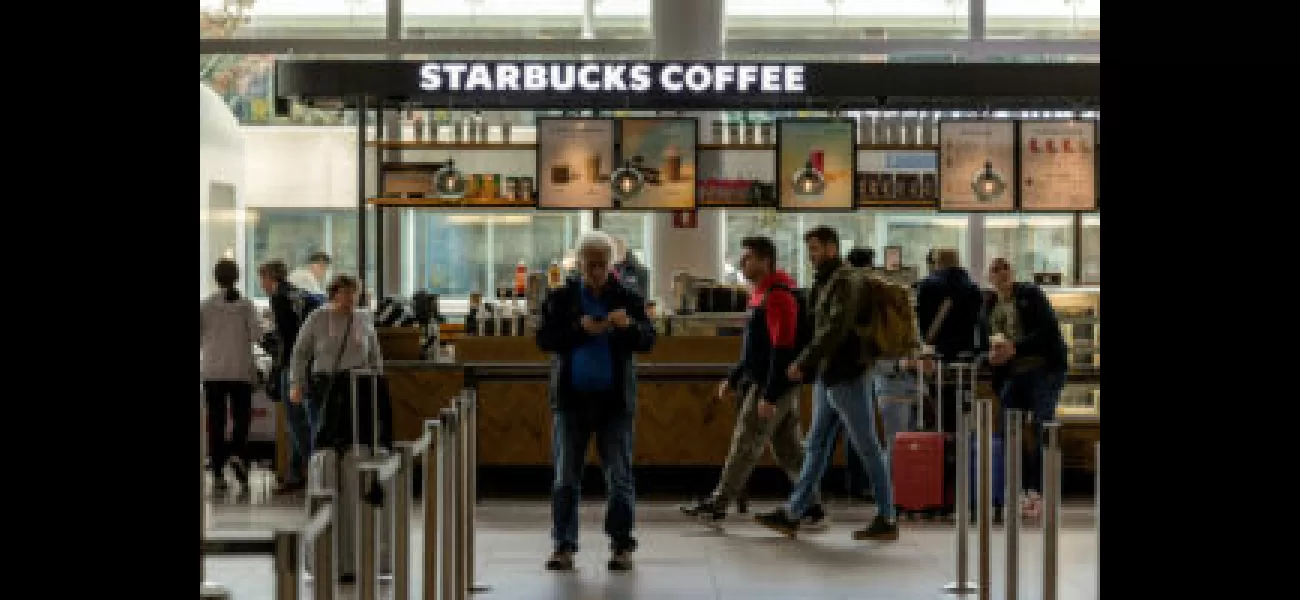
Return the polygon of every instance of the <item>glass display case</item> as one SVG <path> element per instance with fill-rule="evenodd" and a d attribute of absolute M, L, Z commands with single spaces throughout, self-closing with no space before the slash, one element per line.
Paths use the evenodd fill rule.
<path fill-rule="evenodd" d="M 1070 380 L 1063 391 L 1058 407 L 1058 417 L 1062 420 L 1100 420 L 1100 355 L 1099 350 L 1100 286 L 1083 287 L 1049 287 L 1045 289 L 1058 318 L 1068 350 Z"/>

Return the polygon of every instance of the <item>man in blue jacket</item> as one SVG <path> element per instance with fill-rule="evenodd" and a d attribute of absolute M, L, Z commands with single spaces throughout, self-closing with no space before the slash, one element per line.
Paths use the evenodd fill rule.
<path fill-rule="evenodd" d="M 614 245 L 610 237 L 601 232 L 587 233 L 579 241 L 578 254 L 579 277 L 570 278 L 563 287 L 551 291 L 542 306 L 536 337 L 539 349 L 553 354 L 548 396 L 553 414 L 552 449 L 554 472 L 552 507 L 554 551 L 546 563 L 549 570 L 573 570 L 579 530 L 579 504 L 586 449 L 594 434 L 608 492 L 605 531 L 611 539 L 610 570 L 629 570 L 637 541 L 632 536 L 635 517 L 635 489 L 632 460 L 636 389 L 636 353 L 649 351 L 655 343 L 655 330 L 646 315 L 642 296 L 610 276 Z"/>
<path fill-rule="evenodd" d="M 996 258 L 990 263 L 988 277 L 996 292 L 986 298 L 982 315 L 991 339 L 989 361 L 993 368 L 993 385 L 998 394 L 1002 409 L 1015 408 L 1028 412 L 1037 426 L 1031 430 L 1035 435 L 1025 435 L 1024 487 L 1025 495 L 1021 513 L 1028 517 L 1037 517 L 1042 509 L 1041 489 L 1042 469 L 1042 424 L 1055 419 L 1058 400 L 1064 385 L 1067 368 L 1067 350 L 1056 315 L 1046 295 L 1040 287 L 1031 283 L 1015 282 L 1012 267 L 1005 258 Z"/>
<path fill-rule="evenodd" d="M 919 330 L 926 344 L 932 345 L 939 359 L 947 364 L 956 361 L 972 363 L 984 346 L 979 323 L 983 298 L 979 288 L 972 280 L 967 270 L 960 266 L 958 251 L 951 248 L 935 248 L 927 257 L 927 262 L 932 264 L 932 272 L 917 284 L 917 315 Z M 938 391 L 943 417 L 940 427 L 947 432 L 956 432 L 956 416 L 961 408 L 956 404 L 958 395 L 952 376 L 947 374 L 943 388 Z"/>

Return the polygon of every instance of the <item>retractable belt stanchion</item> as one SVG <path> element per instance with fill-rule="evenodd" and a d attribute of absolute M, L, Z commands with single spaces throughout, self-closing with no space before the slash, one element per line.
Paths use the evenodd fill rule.
<path fill-rule="evenodd" d="M 1004 459 L 1005 487 L 1004 506 L 1008 507 L 1009 516 L 1005 519 L 1006 589 L 1006 600 L 1018 600 L 1019 584 L 1019 550 L 1020 520 L 1016 511 L 1020 505 L 1022 482 L 1021 462 L 1023 441 L 1024 413 L 1018 409 L 1007 409 L 1006 414 L 1006 422 L 1004 426 Z"/>
<path fill-rule="evenodd" d="M 442 507 L 441 463 L 442 425 L 441 421 L 434 419 L 424 421 L 424 433 L 417 445 L 423 445 L 423 499 L 422 504 L 423 546 L 421 562 L 422 566 L 422 600 L 435 600 L 440 596 L 442 578 L 438 564 L 442 557 L 441 548 L 442 538 L 439 517 Z"/>
<path fill-rule="evenodd" d="M 313 585 L 313 600 L 333 600 L 338 597 L 337 588 L 338 583 L 335 575 L 336 535 L 337 528 L 335 522 L 336 512 L 334 503 L 326 503 L 314 508 L 313 517 L 304 530 L 303 539 L 312 549 L 313 559 L 313 570 L 316 575 Z"/>
<path fill-rule="evenodd" d="M 206 477 L 205 473 L 206 439 L 206 425 L 204 405 L 204 399 L 201 391 L 199 430 L 200 434 L 199 457 L 200 477 L 199 481 L 200 533 L 200 600 L 228 600 L 230 596 L 229 592 L 223 587 L 217 584 L 206 582 L 203 546 L 207 531 L 207 506 L 205 500 L 205 489 Z"/>
<path fill-rule="evenodd" d="M 409 600 L 413 598 L 432 600 L 436 598 L 436 555 L 436 501 L 437 471 L 431 447 L 437 438 L 438 421 L 425 420 L 421 437 L 413 442 L 396 442 L 401 463 L 395 488 L 397 492 L 394 504 L 398 517 L 398 525 L 395 529 L 393 543 L 394 564 L 393 579 L 393 600 Z M 416 459 L 423 460 L 419 473 L 424 495 L 421 511 L 422 517 L 423 544 L 420 551 L 423 580 L 419 591 L 412 593 L 411 559 L 414 552 L 411 540 L 411 523 L 413 519 L 414 497 L 411 483 L 416 475 Z M 403 515 L 405 519 L 403 530 Z"/>
<path fill-rule="evenodd" d="M 1097 573 L 1096 590 L 1096 597 L 1100 599 L 1100 554 L 1101 550 L 1100 529 L 1100 442 L 1095 442 L 1095 512 L 1096 534 L 1097 557 L 1096 568 Z"/>
<path fill-rule="evenodd" d="M 457 476 L 456 481 L 457 500 L 456 513 L 456 540 L 455 557 L 459 587 L 467 593 L 473 588 L 470 576 L 471 569 L 469 564 L 472 560 L 469 554 L 469 515 L 472 511 L 468 486 L 470 465 L 468 463 L 468 443 L 472 424 L 469 418 L 469 401 L 463 392 L 454 398 L 454 406 L 457 413 L 458 431 L 456 449 Z"/>
<path fill-rule="evenodd" d="M 273 533 L 274 546 L 275 592 L 274 599 L 279 600 L 300 600 L 302 588 L 300 561 L 301 537 L 300 532 L 291 530 L 278 530 Z"/>
<path fill-rule="evenodd" d="M 956 523 L 956 580 L 945 585 L 944 591 L 953 594 L 966 594 L 976 591 L 975 583 L 970 580 L 968 574 L 969 512 L 970 496 L 969 483 L 970 461 L 969 454 L 972 416 L 965 405 L 961 384 L 960 367 L 957 364 L 958 384 L 956 389 L 957 431 L 955 442 L 955 492 L 954 507 Z M 937 383 L 942 386 L 942 364 L 937 371 Z M 942 414 L 942 392 L 940 387 L 939 414 Z M 940 415 L 938 425 L 942 428 L 943 421 Z"/>
<path fill-rule="evenodd" d="M 975 401 L 977 441 L 976 453 L 978 470 L 977 477 L 978 521 L 977 533 L 978 547 L 977 575 L 978 595 L 979 600 L 989 600 L 991 592 L 991 526 L 993 518 L 992 495 L 992 466 L 993 432 L 992 401 L 986 398 Z"/>
<path fill-rule="evenodd" d="M 1059 588 L 1058 582 L 1059 568 L 1059 531 L 1061 496 L 1060 491 L 1061 477 L 1060 424 L 1057 420 L 1041 424 L 1045 440 L 1038 440 L 1044 444 L 1043 453 L 1043 494 L 1044 502 L 1043 525 L 1044 546 L 1043 557 L 1043 587 L 1042 600 L 1057 600 Z"/>
<path fill-rule="evenodd" d="M 470 593 L 490 592 L 491 586 L 477 582 L 476 573 L 476 525 L 477 491 L 477 395 L 475 390 L 467 388 L 462 393 L 466 409 L 465 427 L 463 431 L 465 454 L 465 488 L 466 510 L 465 519 L 466 527 L 465 562 L 467 571 L 466 582 Z"/>
<path fill-rule="evenodd" d="M 380 600 L 379 570 L 381 551 L 381 527 L 388 522 L 382 506 L 366 501 L 357 507 L 359 516 L 357 534 L 359 540 L 357 581 L 358 585 L 357 600 Z M 400 470 L 400 456 L 392 456 L 382 459 L 371 459 L 358 464 L 358 488 L 368 490 L 380 485 L 385 503 L 393 496 L 393 480 Z M 394 564 L 394 570 L 402 569 L 404 565 Z M 409 521 L 403 520 L 403 524 L 409 529 Z"/>
<path fill-rule="evenodd" d="M 442 435 L 438 449 L 438 468 L 441 472 L 439 495 L 442 500 L 442 506 L 439 512 L 439 529 L 441 533 L 440 556 L 440 576 L 442 580 L 442 591 L 441 600 L 461 600 L 467 596 L 467 590 L 461 578 L 456 559 L 458 552 L 457 536 L 458 504 L 460 493 L 458 489 L 458 463 L 459 425 L 456 408 L 445 408 L 440 412 Z"/>

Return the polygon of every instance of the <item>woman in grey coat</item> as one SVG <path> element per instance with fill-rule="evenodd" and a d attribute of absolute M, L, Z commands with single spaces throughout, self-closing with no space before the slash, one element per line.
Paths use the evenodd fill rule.
<path fill-rule="evenodd" d="M 237 480 L 247 488 L 247 470 L 242 460 L 251 423 L 253 384 L 255 380 L 254 345 L 261 337 L 261 328 L 250 300 L 242 296 L 237 289 L 239 269 L 233 260 L 220 260 L 215 267 L 215 279 L 220 289 L 200 303 L 201 378 L 205 395 L 211 471 L 218 489 L 224 488 L 223 467 L 232 457 L 238 460 L 230 461 Z M 230 439 L 225 438 L 228 411 L 233 423 Z"/>
<path fill-rule="evenodd" d="M 350 396 L 341 390 L 349 388 L 348 373 L 355 369 L 382 369 L 382 361 L 378 339 L 370 313 L 357 308 L 359 284 L 356 278 L 346 275 L 337 275 L 327 287 L 328 304 L 310 314 L 302 324 L 290 358 L 289 401 L 295 403 L 302 402 L 306 386 L 310 386 L 309 401 L 323 402 L 321 422 L 350 423 L 351 415 L 346 415 L 341 421 L 335 420 L 339 415 L 326 415 L 326 411 L 338 411 Z M 316 423 L 317 431 L 313 431 L 313 449 L 322 435 L 319 431 L 323 423 Z M 363 395 L 359 402 L 369 402 L 369 383 L 367 379 Z"/>

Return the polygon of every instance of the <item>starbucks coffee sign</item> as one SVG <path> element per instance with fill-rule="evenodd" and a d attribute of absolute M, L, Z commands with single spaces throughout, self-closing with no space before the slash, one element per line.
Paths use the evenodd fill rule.
<path fill-rule="evenodd" d="M 800 94 L 806 91 L 804 66 L 800 64 L 713 63 L 527 62 L 516 63 L 506 62 L 427 62 L 420 65 L 418 87 L 424 93 L 539 92 L 564 93 L 621 93 L 768 94 Z"/>

